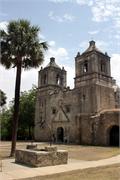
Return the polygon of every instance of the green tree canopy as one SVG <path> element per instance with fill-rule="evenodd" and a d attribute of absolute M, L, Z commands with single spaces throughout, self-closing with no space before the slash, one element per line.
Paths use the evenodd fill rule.
<path fill-rule="evenodd" d="M 18 140 L 31 140 L 35 137 L 33 137 L 34 127 L 35 109 L 36 97 L 37 90 L 35 86 L 31 89 L 32 90 L 22 92 L 20 98 L 20 104 L 19 119 L 19 123 L 17 137 Z M 14 103 L 14 99 L 9 106 L 9 108 L 4 110 L 1 114 L 1 138 L 4 140 L 11 140 L 11 134 L 12 136 L 11 130 L 12 126 L 11 121 L 12 123 L 12 118 Z"/>
<path fill-rule="evenodd" d="M 35 111 L 36 95 L 37 91 L 36 87 L 33 87 L 31 90 L 22 92 L 21 94 L 20 101 L 20 107 L 19 124 L 19 128 L 18 133 L 19 137 L 18 137 L 19 139 L 21 135 L 21 138 L 27 139 L 31 139 L 35 138 L 33 136 L 34 125 Z M 24 138 L 23 136 L 24 134 Z"/>

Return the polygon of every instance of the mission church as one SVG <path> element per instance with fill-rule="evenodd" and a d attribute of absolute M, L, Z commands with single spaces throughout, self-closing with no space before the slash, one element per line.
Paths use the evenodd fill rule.
<path fill-rule="evenodd" d="M 51 57 L 48 65 L 39 71 L 38 82 L 38 87 L 36 105 L 35 122 L 35 126 L 34 135 L 36 141 L 50 141 L 52 137 L 54 142 L 59 143 L 69 143 L 90 145 L 119 146 L 119 137 L 120 115 L 120 88 L 116 85 L 116 81 L 111 77 L 111 73 L 110 58 L 107 53 L 101 52 L 96 46 L 95 41 L 89 41 L 89 47 L 81 54 L 78 52 L 75 58 L 75 69 L 74 88 L 70 89 L 67 85 L 66 79 L 67 77 L 67 73 L 65 69 L 58 66 L 55 61 L 55 57 Z"/>

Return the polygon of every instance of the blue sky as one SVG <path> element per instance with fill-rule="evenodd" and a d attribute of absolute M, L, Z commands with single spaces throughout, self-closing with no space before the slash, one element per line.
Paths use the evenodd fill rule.
<path fill-rule="evenodd" d="M 74 58 L 78 51 L 83 52 L 88 46 L 89 41 L 92 39 L 96 41 L 96 46 L 104 52 L 107 51 L 111 58 L 112 72 L 112 76 L 116 79 L 118 84 L 120 85 L 120 47 L 120 0 L 0 0 L 0 28 L 5 29 L 5 25 L 11 20 L 22 18 L 30 20 L 31 24 L 40 26 L 42 32 L 38 35 L 45 41 L 49 41 L 50 47 L 48 51 L 45 56 L 45 61 L 43 66 L 47 64 L 51 56 L 55 57 L 58 64 L 65 67 L 68 72 L 68 84 L 72 89 L 74 82 L 73 80 L 74 76 Z M 12 99 L 14 96 L 15 70 L 6 71 L 0 66 L 0 70 L 2 74 L 2 78 L 0 78 L 0 82 L 1 86 L 0 88 L 4 90 L 8 97 L 8 101 Z M 37 84 L 37 73 L 39 69 L 33 70 L 22 73 L 22 79 L 21 90 L 27 90 L 31 88 L 33 84 Z"/>

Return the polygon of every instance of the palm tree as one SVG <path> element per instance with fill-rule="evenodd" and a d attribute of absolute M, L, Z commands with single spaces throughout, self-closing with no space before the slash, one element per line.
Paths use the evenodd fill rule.
<path fill-rule="evenodd" d="M 16 147 L 17 131 L 18 127 L 19 111 L 19 104 L 20 92 L 21 76 L 21 72 L 22 68 L 27 69 L 40 67 L 38 66 L 43 62 L 44 58 L 44 51 L 48 49 L 48 46 L 46 42 L 40 42 L 40 40 L 38 36 L 38 34 L 40 30 L 38 26 L 32 26 L 29 21 L 25 20 L 21 20 L 13 21 L 9 22 L 8 26 L 7 27 L 7 33 L 3 30 L 0 31 L 1 39 L 1 64 L 6 68 L 8 69 L 12 67 L 15 68 L 16 66 L 16 76 L 15 89 L 14 108 L 12 130 L 12 138 L 11 151 L 10 156 L 14 156 L 15 151 Z"/>

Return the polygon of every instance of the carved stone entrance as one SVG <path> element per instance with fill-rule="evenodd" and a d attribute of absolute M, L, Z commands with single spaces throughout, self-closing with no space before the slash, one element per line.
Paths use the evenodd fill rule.
<path fill-rule="evenodd" d="M 57 130 L 57 142 L 64 142 L 64 129 L 62 127 L 58 127 Z"/>
<path fill-rule="evenodd" d="M 112 146 L 119 146 L 119 126 L 115 125 L 111 127 L 109 134 L 109 145 Z"/>

